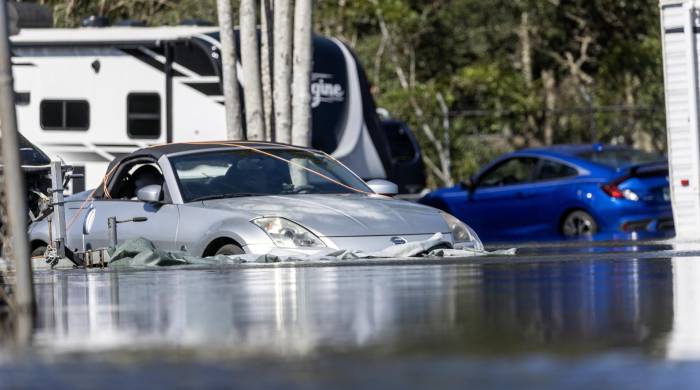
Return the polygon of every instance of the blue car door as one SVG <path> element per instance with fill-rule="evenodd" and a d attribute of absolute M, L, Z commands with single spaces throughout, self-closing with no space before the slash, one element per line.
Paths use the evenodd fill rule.
<path fill-rule="evenodd" d="M 547 158 L 541 158 L 538 167 L 535 178 L 526 193 L 530 203 L 532 218 L 530 222 L 529 234 L 534 238 L 546 238 L 555 239 L 559 238 L 561 231 L 561 221 L 562 213 L 574 204 L 577 198 L 577 178 L 579 174 L 578 170 L 564 162 Z"/>
<path fill-rule="evenodd" d="M 537 167 L 538 159 L 533 157 L 514 157 L 503 161 L 486 171 L 478 177 L 465 205 L 464 214 L 480 236 L 487 241 L 522 239 L 521 235 L 527 231 L 534 216 L 533 207 L 537 197 L 532 195 L 531 186 Z"/>

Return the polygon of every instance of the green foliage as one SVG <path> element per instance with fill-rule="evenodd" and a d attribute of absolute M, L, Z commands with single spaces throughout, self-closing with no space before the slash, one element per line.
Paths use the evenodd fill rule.
<path fill-rule="evenodd" d="M 163 25 L 175 25 L 184 19 L 193 18 L 207 20 L 215 23 L 217 19 L 216 10 L 216 0 L 41 0 L 40 3 L 53 6 L 54 14 L 54 22 L 57 27 L 74 27 L 79 26 L 82 19 L 91 15 L 105 16 L 113 22 L 123 19 L 145 20 L 148 25 L 154 26 Z"/>

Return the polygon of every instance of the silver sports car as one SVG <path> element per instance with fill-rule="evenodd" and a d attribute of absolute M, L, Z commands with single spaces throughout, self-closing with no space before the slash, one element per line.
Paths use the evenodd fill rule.
<path fill-rule="evenodd" d="M 69 197 L 66 202 L 67 246 L 70 250 L 101 249 L 109 245 L 108 218 L 113 217 L 121 221 L 136 220 L 118 224 L 119 241 L 143 237 L 153 241 L 160 249 L 187 252 L 195 256 L 225 255 L 245 253 L 264 254 L 275 248 L 297 249 L 310 253 L 328 248 L 374 251 L 396 244 L 425 240 L 440 231 L 454 244 L 483 249 L 481 242 L 472 229 L 452 216 L 434 208 L 391 198 L 396 192 L 396 186 L 384 180 L 373 180 L 366 183 L 344 166 L 323 152 L 281 144 L 256 142 L 209 142 L 157 146 L 141 149 L 111 162 L 100 188 Z M 30 226 L 31 246 L 38 252 L 47 245 L 49 225 L 45 219 Z"/>

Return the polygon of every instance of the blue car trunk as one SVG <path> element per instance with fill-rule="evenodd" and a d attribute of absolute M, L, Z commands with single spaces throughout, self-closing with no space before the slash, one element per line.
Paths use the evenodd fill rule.
<path fill-rule="evenodd" d="M 668 168 L 666 163 L 654 163 L 650 164 L 639 165 L 625 168 L 625 174 L 617 180 L 620 181 L 619 188 L 622 190 L 631 190 L 639 197 L 639 201 L 651 206 L 661 206 L 670 205 L 670 197 L 668 175 Z"/>

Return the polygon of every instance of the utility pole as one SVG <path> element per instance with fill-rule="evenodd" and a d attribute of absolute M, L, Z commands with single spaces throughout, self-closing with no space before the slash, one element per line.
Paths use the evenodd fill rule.
<path fill-rule="evenodd" d="M 220 32 L 222 71 L 223 75 L 222 79 L 225 104 L 227 132 L 227 136 L 229 140 L 240 140 L 244 139 L 241 122 L 239 90 L 236 72 L 236 58 L 235 35 L 233 23 L 233 12 L 231 4 L 231 0 L 217 0 L 217 7 Z"/>
<path fill-rule="evenodd" d="M 291 83 L 292 19 L 290 0 L 275 0 L 273 4 L 274 41 L 273 46 L 274 59 L 273 62 L 273 96 L 275 116 L 275 132 L 277 141 L 283 143 L 291 143 Z"/>
<path fill-rule="evenodd" d="M 259 50 L 257 34 L 256 0 L 241 0 L 240 7 L 240 35 L 241 57 L 243 75 L 243 79 L 245 84 L 244 91 L 244 97 L 246 117 L 246 133 L 248 139 L 253 140 L 265 140 L 265 136 L 263 104 L 259 55 Z"/>
<path fill-rule="evenodd" d="M 31 330 L 34 307 L 34 296 L 33 279 L 26 225 L 27 217 L 26 192 L 19 151 L 19 140 L 16 116 L 9 35 L 10 27 L 7 0 L 0 0 L 0 137 L 3 168 L 2 172 L 5 192 L 5 207 L 7 215 L 7 222 L 11 239 L 11 255 L 15 266 L 16 274 L 15 301 L 17 312 L 21 322 L 18 332 L 18 342 L 27 342 L 32 333 L 27 334 L 27 329 Z"/>
<path fill-rule="evenodd" d="M 292 99 L 292 144 L 307 147 L 311 146 L 311 95 L 310 88 L 313 56 L 312 51 L 312 0 L 296 0 L 295 4 L 294 27 L 293 68 Z"/>

